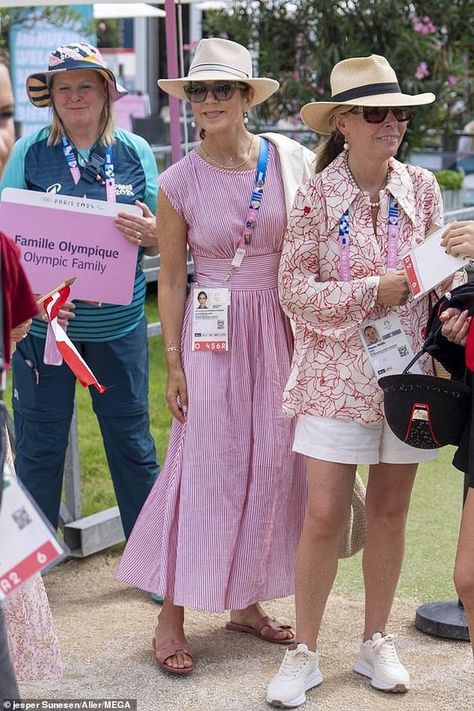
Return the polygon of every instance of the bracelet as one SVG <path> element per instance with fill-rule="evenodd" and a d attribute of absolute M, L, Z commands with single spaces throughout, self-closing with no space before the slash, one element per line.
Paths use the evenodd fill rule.
<path fill-rule="evenodd" d="M 181 352 L 181 347 L 179 346 L 168 346 L 164 348 L 165 352 Z"/>

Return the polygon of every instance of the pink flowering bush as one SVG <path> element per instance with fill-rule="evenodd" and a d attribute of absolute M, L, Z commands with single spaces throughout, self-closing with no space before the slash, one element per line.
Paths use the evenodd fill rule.
<path fill-rule="evenodd" d="M 429 76 L 430 74 L 427 63 L 423 61 L 419 63 L 415 73 L 415 77 L 420 80 L 425 78 Z"/>
<path fill-rule="evenodd" d="M 415 15 L 412 18 L 412 24 L 415 31 L 423 35 L 433 34 L 437 31 L 435 26 L 429 17 L 425 16 L 421 19 Z"/>

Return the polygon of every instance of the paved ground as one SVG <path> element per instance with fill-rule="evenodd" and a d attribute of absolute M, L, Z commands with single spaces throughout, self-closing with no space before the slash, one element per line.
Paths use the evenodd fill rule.
<path fill-rule="evenodd" d="M 150 641 L 158 608 L 141 592 L 123 588 L 113 578 L 119 557 L 109 554 L 100 554 L 82 561 L 68 561 L 47 576 L 46 584 L 59 630 L 65 665 L 65 674 L 61 680 L 22 684 L 23 698 L 70 698 L 129 697 L 138 699 L 138 710 L 146 711 L 270 711 L 264 700 L 266 684 L 279 665 L 283 653 L 280 647 L 262 642 L 251 636 L 227 632 L 222 628 L 227 616 L 190 612 L 188 620 L 188 637 L 196 655 L 197 667 L 190 677 L 174 678 L 155 667 Z M 416 603 L 410 600 L 397 600 L 392 625 L 400 634 L 399 650 L 412 675 L 413 689 L 406 695 L 386 695 L 373 691 L 364 679 L 351 672 L 351 664 L 355 659 L 363 611 L 362 600 L 331 596 L 321 637 L 322 669 L 325 676 L 325 684 L 309 693 L 305 711 L 474 711 L 474 675 L 468 672 L 469 647 L 467 643 L 440 640 L 417 633 L 412 624 Z M 268 610 L 282 620 L 293 620 L 293 599 L 288 598 L 268 604 Z"/>

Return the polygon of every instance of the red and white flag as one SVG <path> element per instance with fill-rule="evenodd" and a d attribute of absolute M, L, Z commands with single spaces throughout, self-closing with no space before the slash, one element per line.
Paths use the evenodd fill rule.
<path fill-rule="evenodd" d="M 92 385 L 102 394 L 107 388 L 100 384 L 68 336 L 66 332 L 59 322 L 58 317 L 60 310 L 70 295 L 70 286 L 65 286 L 60 288 L 43 302 L 44 308 L 50 322 L 48 327 L 52 330 L 56 344 L 58 350 L 64 360 L 81 384 L 85 387 Z"/>

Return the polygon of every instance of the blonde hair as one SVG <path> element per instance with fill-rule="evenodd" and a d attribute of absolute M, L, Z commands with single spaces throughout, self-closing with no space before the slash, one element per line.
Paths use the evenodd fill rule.
<path fill-rule="evenodd" d="M 100 144 L 106 146 L 112 145 L 115 141 L 114 135 L 115 125 L 115 115 L 114 104 L 110 97 L 107 82 L 102 78 L 107 89 L 106 98 L 102 111 L 100 121 L 102 128 L 100 134 Z M 48 146 L 55 146 L 59 144 L 65 131 L 64 127 L 60 119 L 54 104 L 51 99 L 51 118 L 50 131 L 47 143 Z M 54 77 L 52 77 L 49 86 L 50 96 Z"/>

